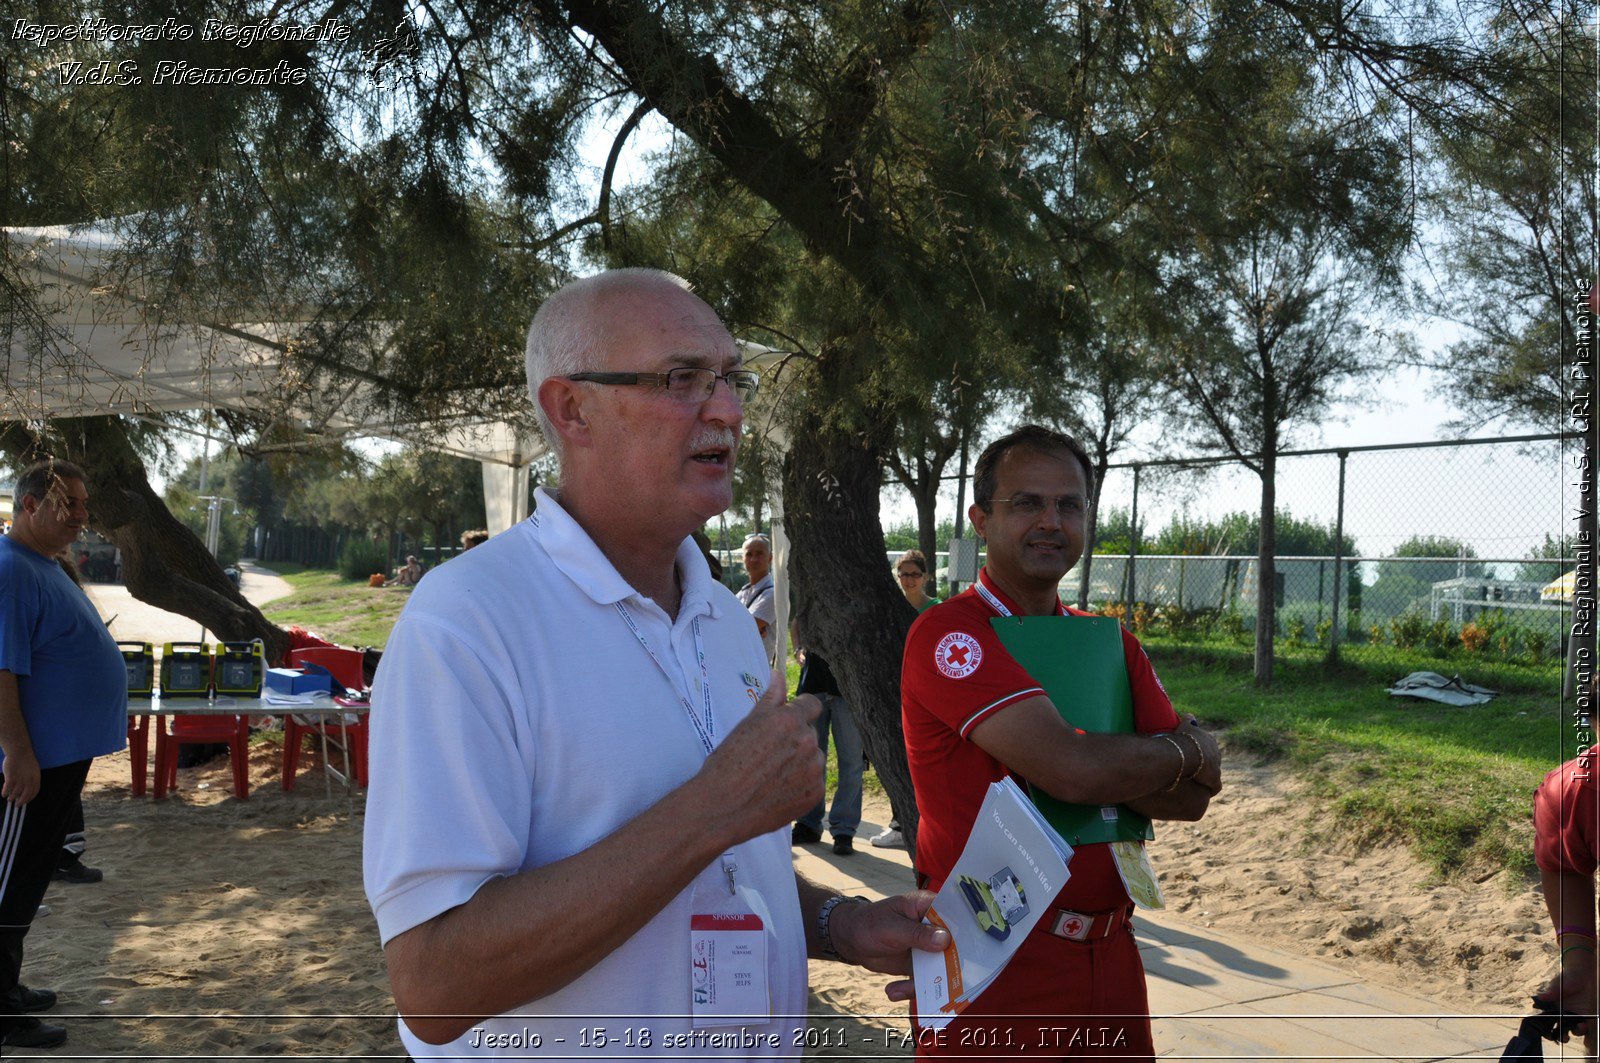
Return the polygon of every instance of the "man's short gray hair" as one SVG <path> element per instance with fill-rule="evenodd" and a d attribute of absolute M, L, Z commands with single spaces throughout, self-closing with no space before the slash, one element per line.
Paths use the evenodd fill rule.
<path fill-rule="evenodd" d="M 32 463 L 26 467 L 19 476 L 14 490 L 15 502 L 20 509 L 22 499 L 30 496 L 43 501 L 58 482 L 69 480 L 86 481 L 87 477 L 79 466 L 61 459 L 49 458 Z"/>
<path fill-rule="evenodd" d="M 688 291 L 692 288 L 686 280 L 663 270 L 635 267 L 608 271 L 568 283 L 546 299 L 535 314 L 528 333 L 525 352 L 527 382 L 540 430 L 551 449 L 561 458 L 561 439 L 540 405 L 537 392 L 544 381 L 553 377 L 566 376 L 594 367 L 607 342 L 608 319 L 593 312 L 601 301 L 617 291 L 650 283 L 668 283 Z"/>

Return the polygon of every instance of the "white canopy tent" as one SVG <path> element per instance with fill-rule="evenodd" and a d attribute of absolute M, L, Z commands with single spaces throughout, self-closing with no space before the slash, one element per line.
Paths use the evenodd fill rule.
<path fill-rule="evenodd" d="M 294 419 L 321 432 L 353 438 L 424 439 L 427 446 L 481 462 L 489 532 L 500 532 L 528 515 L 529 469 L 548 449 L 537 431 L 500 420 L 474 417 L 468 410 L 446 426 L 380 423 L 365 414 L 358 384 L 336 395 L 310 393 L 295 386 L 299 370 L 287 356 L 295 324 L 239 320 L 171 320 L 141 297 L 139 280 L 126 269 L 128 219 L 78 225 L 5 228 L 5 254 L 40 311 L 29 319 L 15 316 L 4 376 L 0 378 L 0 420 L 40 421 L 54 417 L 121 414 L 164 423 L 161 414 L 179 410 L 236 410 Z M 747 363 L 757 367 L 777 363 L 783 353 L 744 343 Z"/>
<path fill-rule="evenodd" d="M 420 426 L 378 422 L 363 416 L 358 387 L 334 395 L 314 394 L 292 385 L 298 369 L 288 364 L 287 350 L 295 323 L 169 320 L 139 297 L 139 284 L 128 276 L 122 256 L 128 244 L 120 222 L 97 222 L 84 225 L 6 228 L 7 252 L 40 311 L 35 317 L 14 323 L 4 378 L 0 380 L 0 420 L 28 420 L 116 413 L 164 423 L 161 414 L 177 410 L 235 410 L 293 419 L 320 432 L 354 438 L 414 439 Z M 498 532 L 526 515 L 526 470 L 545 451 L 541 439 L 510 424 L 464 417 L 429 441 L 437 449 L 481 462 L 490 530 Z"/>

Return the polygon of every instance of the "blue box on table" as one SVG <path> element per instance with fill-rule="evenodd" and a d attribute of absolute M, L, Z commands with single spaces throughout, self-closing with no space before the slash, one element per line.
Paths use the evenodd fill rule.
<path fill-rule="evenodd" d="M 265 687 L 270 690 L 292 695 L 315 691 L 332 692 L 334 688 L 333 676 L 327 669 L 315 664 L 309 664 L 303 668 L 271 668 L 267 670 L 265 678 Z"/>

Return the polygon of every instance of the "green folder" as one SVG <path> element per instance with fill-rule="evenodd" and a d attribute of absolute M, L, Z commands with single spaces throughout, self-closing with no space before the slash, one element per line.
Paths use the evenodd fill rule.
<path fill-rule="evenodd" d="M 1057 616 L 1037 617 L 994 617 L 990 621 L 1006 650 L 1039 683 L 1068 724 L 1090 733 L 1134 733 L 1132 692 L 1126 666 L 1119 621 L 1110 617 Z M 1150 820 L 1122 805 L 1082 805 L 1065 803 L 1029 784 L 1030 797 L 1054 828 L 1072 845 L 1154 838 Z"/>

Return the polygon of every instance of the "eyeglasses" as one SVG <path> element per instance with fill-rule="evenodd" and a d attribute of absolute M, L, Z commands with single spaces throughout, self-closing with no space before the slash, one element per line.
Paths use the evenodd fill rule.
<path fill-rule="evenodd" d="M 919 579 L 924 576 L 924 572 L 904 571 L 897 571 L 896 575 L 900 580 L 913 579 Z"/>
<path fill-rule="evenodd" d="M 1047 505 L 1052 506 L 1060 517 L 1075 517 L 1083 514 L 1086 508 L 1085 498 L 1077 495 L 1066 495 L 1048 499 L 1032 494 L 1020 494 L 1007 498 L 998 498 L 990 499 L 984 504 L 1003 503 L 1010 504 L 1014 513 L 1024 516 L 1035 516 L 1043 513 Z"/>
<path fill-rule="evenodd" d="M 711 398 L 718 380 L 725 381 L 742 403 L 748 403 L 755 397 L 759 384 L 759 375 L 752 370 L 736 369 L 720 374 L 708 367 L 676 367 L 664 373 L 586 372 L 572 374 L 563 378 L 572 381 L 616 385 L 643 385 L 661 387 L 670 395 L 683 402 L 698 404 Z"/>

